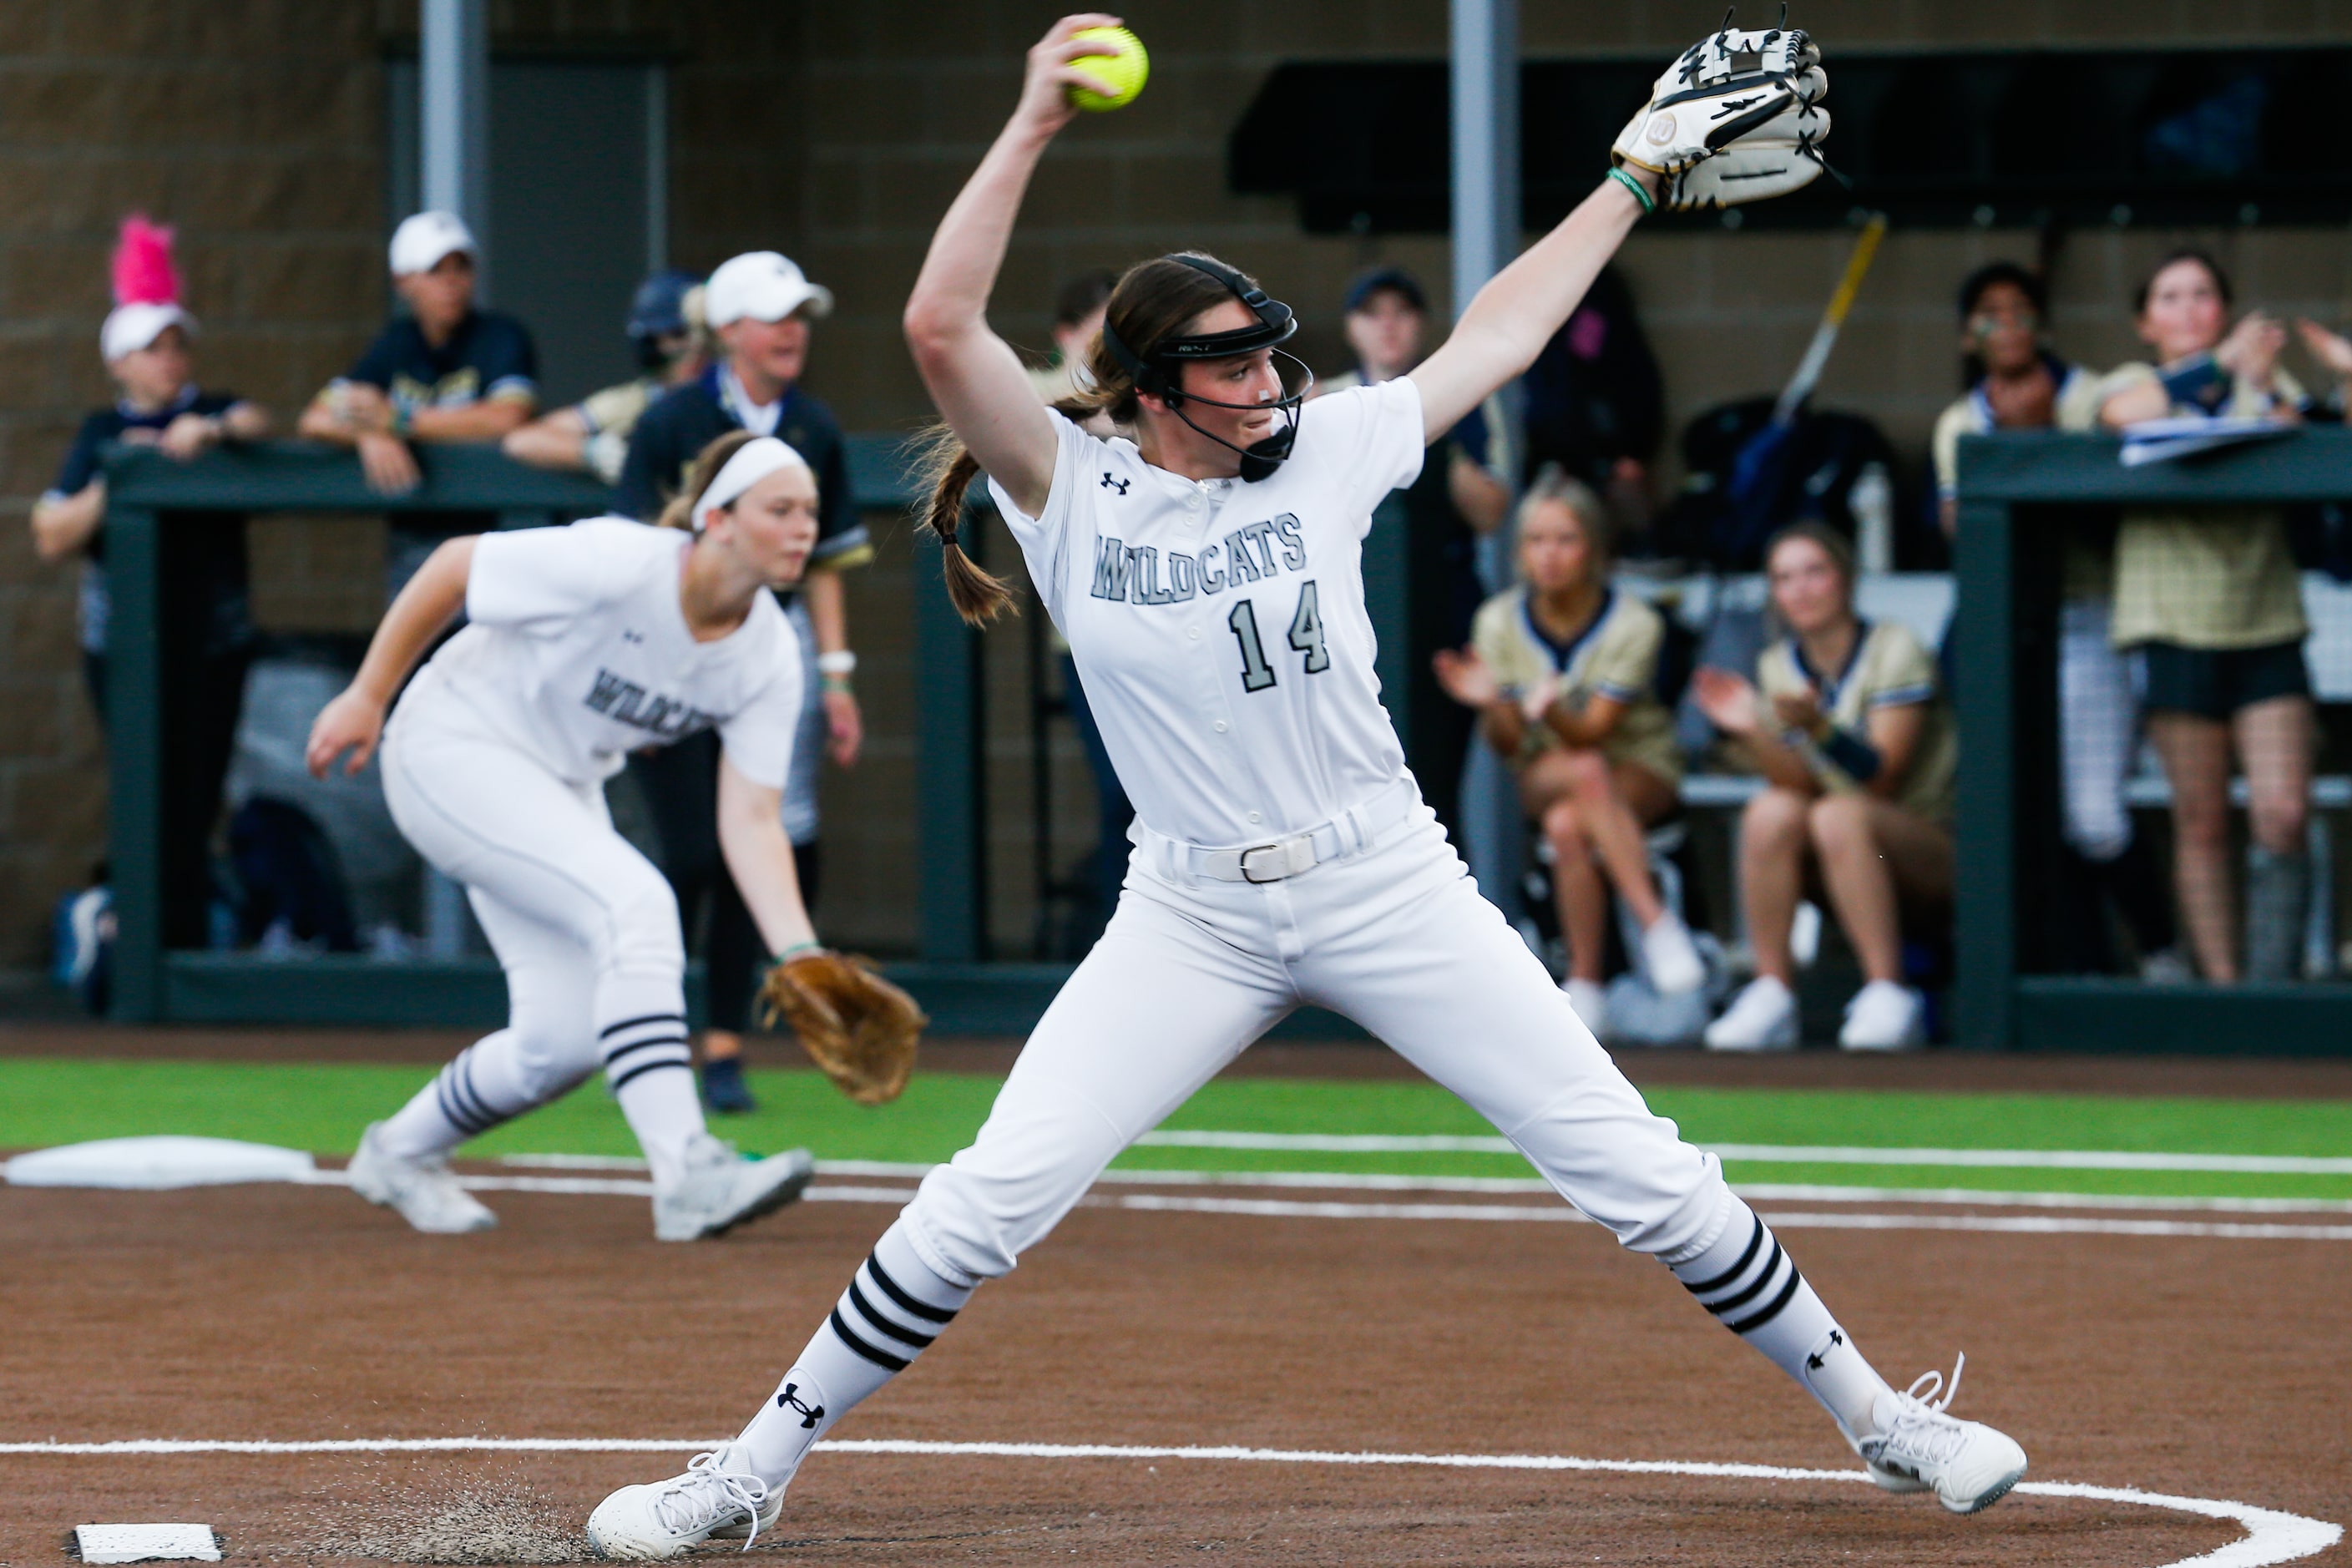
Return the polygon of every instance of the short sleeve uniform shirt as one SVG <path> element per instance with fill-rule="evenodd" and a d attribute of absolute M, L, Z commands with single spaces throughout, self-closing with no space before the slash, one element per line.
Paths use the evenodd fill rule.
<path fill-rule="evenodd" d="M 1595 694 L 1624 705 L 1624 712 L 1599 748 L 1611 763 L 1636 763 L 1670 783 L 1678 783 L 1683 770 L 1670 716 L 1655 694 L 1656 668 L 1664 626 L 1655 608 L 1612 587 L 1585 631 L 1565 645 L 1555 642 L 1535 620 L 1527 588 L 1518 585 L 1489 599 L 1478 611 L 1472 637 L 1474 648 L 1507 691 L 1515 695 L 1532 689 L 1549 675 L 1560 678 L 1562 702 L 1579 712 Z M 1528 725 L 1516 766 L 1563 742 L 1545 725 Z"/>
<path fill-rule="evenodd" d="M 1045 608 L 1067 641 L 1119 779 L 1145 825 L 1173 838 L 1207 847 L 1244 847 L 1319 826 L 1406 776 L 1402 748 L 1381 700 L 1361 575 L 1361 545 L 1377 502 L 1420 473 L 1423 447 L 1421 395 L 1410 377 L 1323 396 L 1304 407 L 1292 456 L 1264 481 L 1192 480 L 1147 464 L 1131 440 L 1096 437 L 1049 411 L 1058 448 L 1043 510 L 1026 516 L 992 479 L 993 500 L 1020 548 Z"/>
<path fill-rule="evenodd" d="M 785 781 L 803 679 L 798 643 L 773 595 L 757 595 L 745 622 L 724 638 L 698 643 L 687 625 L 679 597 L 681 558 L 691 536 L 608 516 L 561 527 L 510 531 L 483 536 L 477 543 L 467 587 L 467 626 L 443 646 L 401 700 L 399 712 L 448 712 L 451 705 L 478 731 L 526 752 L 568 783 L 592 784 L 620 770 L 629 752 L 717 729 L 726 755 L 752 782 L 781 790 Z"/>
<path fill-rule="evenodd" d="M 1868 716 L 1879 708 L 1925 704 L 1928 713 L 1895 803 L 1933 823 L 1948 824 L 1956 809 L 1957 743 L 1949 710 L 1940 696 L 1935 662 L 1907 627 L 1895 622 L 1865 623 L 1845 670 L 1832 673 L 1810 670 L 1793 637 L 1769 645 L 1759 660 L 1759 684 L 1768 724 L 1776 722 L 1769 710 L 1770 698 L 1810 693 L 1834 723 L 1859 735 L 1866 735 Z M 1796 744 L 1822 786 L 1832 792 L 1856 791 L 1863 786 L 1801 737 Z"/>

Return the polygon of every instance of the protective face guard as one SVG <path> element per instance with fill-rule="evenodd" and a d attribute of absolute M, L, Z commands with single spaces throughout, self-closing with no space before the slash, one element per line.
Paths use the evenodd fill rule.
<path fill-rule="evenodd" d="M 1274 348 L 1294 335 L 1297 324 L 1292 310 L 1247 282 L 1234 270 L 1202 258 L 1178 256 L 1171 258 L 1219 280 L 1258 318 L 1255 325 L 1233 331 L 1166 340 L 1155 347 L 1149 361 L 1135 353 L 1106 321 L 1102 331 L 1106 348 L 1133 379 L 1139 391 L 1160 398 L 1191 429 L 1241 457 L 1239 478 L 1252 483 L 1271 476 L 1292 451 L 1303 404 L 1312 391 L 1313 372 L 1294 355 L 1276 348 L 1274 357 L 1296 368 L 1297 376 L 1282 374 L 1286 395 L 1269 403 L 1239 404 L 1222 402 L 1182 392 L 1178 384 L 1183 363 L 1227 358 Z M 1244 448 L 1200 427 L 1182 412 L 1186 401 L 1215 408 L 1248 412 L 1269 408 L 1286 416 L 1281 428 Z"/>

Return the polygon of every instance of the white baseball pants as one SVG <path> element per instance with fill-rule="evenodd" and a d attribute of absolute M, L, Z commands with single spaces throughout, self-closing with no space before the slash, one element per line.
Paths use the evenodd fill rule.
<path fill-rule="evenodd" d="M 1638 1252 L 1664 1255 L 1709 1239 L 1733 1202 L 1716 1160 L 1681 1141 L 1673 1123 L 1654 1114 L 1581 1024 L 1543 967 L 1474 884 L 1427 806 L 1418 804 L 1369 851 L 1264 885 L 1174 878 L 1138 849 L 1114 919 L 1033 1032 L 973 1145 L 929 1174 L 904 1215 L 912 1245 L 941 1278 L 967 1285 L 1003 1274 L 1068 1211 L 1115 1155 L 1165 1118 L 1274 1024 L 1305 1003 L 1349 1016 L 1477 1110 L 1518 1147 L 1561 1194 Z"/>
<path fill-rule="evenodd" d="M 388 727 L 382 752 L 386 804 L 404 836 L 431 864 L 467 886 L 469 900 L 506 973 L 509 1025 L 469 1048 L 427 1092 L 437 1097 L 443 1119 L 404 1116 L 392 1129 L 408 1139 L 452 1144 L 563 1094 L 602 1066 L 661 1184 L 675 1178 L 686 1141 L 703 1129 L 691 1076 L 683 998 L 684 952 L 676 898 L 662 873 L 613 829 L 601 786 L 571 783 L 494 734 L 453 700 L 429 689 L 411 691 Z"/>

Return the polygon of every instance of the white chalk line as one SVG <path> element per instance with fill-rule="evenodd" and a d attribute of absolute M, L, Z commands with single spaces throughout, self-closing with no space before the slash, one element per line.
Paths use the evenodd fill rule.
<path fill-rule="evenodd" d="M 1878 1187 L 1815 1184 L 1733 1183 L 1734 1191 L 1750 1199 L 1839 1203 L 2018 1206 L 2072 1209 L 2272 1214 L 2352 1215 L 2352 1199 L 2179 1196 L 1961 1187 Z M 1433 1176 L 1374 1173 L 1111 1168 L 1097 1176 L 1097 1184 L 1178 1186 L 1192 1185 L 1511 1194 L 1549 1194 L 1553 1189 L 1541 1178 Z M 519 1154 L 500 1157 L 498 1163 L 512 1168 L 645 1172 L 646 1162 L 633 1157 L 555 1154 Z M 936 1167 L 932 1163 L 848 1160 L 815 1162 L 818 1175 L 919 1179 Z"/>
<path fill-rule="evenodd" d="M 1720 1143 L 1698 1144 L 1726 1161 L 1842 1164 L 2315 1174 L 2352 1175 L 2352 1158 L 2184 1153 L 2114 1151 L 2050 1151 Z M 1143 1134 L 1136 1142 L 1145 1146 L 1323 1152 L 1460 1152 L 1513 1154 L 1520 1152 L 1507 1139 L 1494 1136 L 1303 1134 L 1242 1131 L 1161 1130 Z"/>
<path fill-rule="evenodd" d="M 1225 1447 L 962 1442 L 872 1439 L 820 1441 L 817 1451 L 873 1456 L 1201 1461 L 1654 1475 L 1716 1479 L 1867 1483 L 1867 1474 L 1858 1469 L 1820 1469 L 1738 1463 L 1609 1460 L 1566 1456 L 1383 1453 Z M 320 1439 L 309 1441 L 136 1439 L 86 1443 L 0 1443 L 0 1454 L 36 1457 L 159 1457 L 204 1454 L 267 1455 L 408 1452 L 613 1452 L 687 1453 L 718 1447 L 722 1440 L 446 1437 L 442 1438 Z M 2022 1482 L 2014 1489 L 2017 1494 L 2128 1504 L 2230 1521 L 2247 1531 L 2245 1539 L 2164 1568 L 2265 1568 L 2315 1555 L 2339 1542 L 2344 1529 L 2336 1523 L 2228 1500 L 2205 1499 L 2067 1482 Z"/>
<path fill-rule="evenodd" d="M 2352 1241 L 2352 1226 L 2036 1215 L 1865 1214 L 1767 1210 L 1766 1216 L 1776 1227 L 2198 1237 L 2221 1239 Z M 1134 1194 L 1089 1196 L 1082 1206 L 1274 1217 L 1494 1223 L 1587 1223 L 1587 1216 L 1559 1201 L 1540 1205 L 1379 1203 L 1200 1197 Z M 1924 1200 L 1907 1189 L 1735 1186 L 1746 1195 L 1758 1199 L 1895 1204 L 2032 1201 L 2040 1207 L 2094 1208 L 2112 1206 L 2093 1194 L 1973 1194 L 1966 1189 L 1948 1189 Z M 1237 1186 L 1394 1187 L 1413 1178 L 1365 1177 L 1337 1173 L 1123 1172 L 1106 1173 L 1104 1179 L 1160 1185 L 1184 1184 L 1202 1177 Z M 464 1176 L 459 1183 L 469 1190 L 651 1196 L 651 1184 L 646 1181 L 602 1177 Z M 804 1201 L 902 1205 L 913 1195 L 910 1187 L 817 1184 L 803 1194 Z M 2276 1205 L 2254 1213 L 2344 1212 L 2337 1207 L 2296 1207 L 2298 1200 L 2182 1200 L 2133 1199 L 2130 1206 L 2189 1210 L 2225 1204 Z M 929 1166 L 842 1161 L 819 1163 L 819 1170 L 918 1177 Z M 511 1156 L 508 1164 L 537 1163 L 599 1157 Z M 308 1179 L 321 1185 L 341 1184 L 341 1172 L 320 1171 Z M 1549 1192 L 1542 1183 L 1531 1183 L 1509 1190 Z M 618 1162 L 588 1169 L 625 1169 Z M 1448 1185 L 1418 1190 L 1464 1190 Z"/>

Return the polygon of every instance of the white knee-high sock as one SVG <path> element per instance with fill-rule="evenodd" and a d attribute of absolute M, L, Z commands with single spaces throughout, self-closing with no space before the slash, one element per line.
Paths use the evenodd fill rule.
<path fill-rule="evenodd" d="M 905 1236 L 902 1220 L 886 1231 L 835 1306 L 772 1396 L 736 1440 L 730 1468 L 750 1468 L 775 1489 L 788 1483 L 809 1448 L 847 1412 L 902 1371 L 936 1338 L 971 1296 L 974 1285 L 947 1279 L 921 1259 Z"/>
<path fill-rule="evenodd" d="M 389 1153 L 405 1160 L 423 1160 L 441 1155 L 541 1103 L 523 1080 L 519 1063 L 520 1047 L 511 1028 L 489 1035 L 460 1053 L 404 1108 L 385 1121 L 378 1135 L 379 1144 Z"/>
<path fill-rule="evenodd" d="M 596 997 L 599 1050 L 609 1087 L 646 1154 L 656 1187 L 667 1188 L 683 1175 L 686 1145 L 706 1129 L 691 1070 L 681 981 L 676 974 L 607 974 L 599 981 Z"/>
<path fill-rule="evenodd" d="M 1726 1222 L 1710 1242 L 1662 1258 L 1685 1288 L 1726 1326 L 1778 1364 L 1829 1410 L 1851 1443 L 1875 1435 L 1874 1403 L 1888 1387 L 1855 1348 L 1769 1229 L 1744 1201 L 1731 1196 Z"/>

